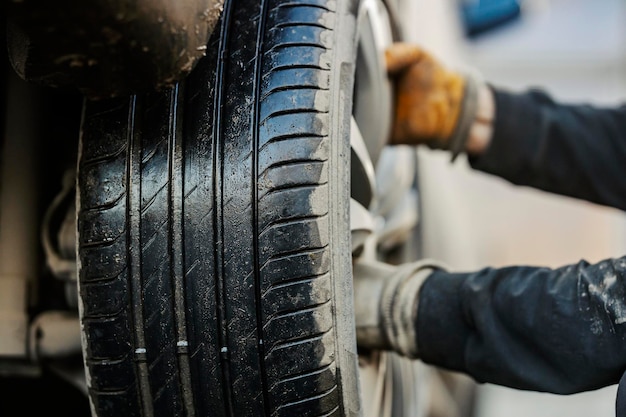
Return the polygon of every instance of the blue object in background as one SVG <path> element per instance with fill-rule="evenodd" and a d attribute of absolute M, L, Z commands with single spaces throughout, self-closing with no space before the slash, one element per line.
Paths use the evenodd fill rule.
<path fill-rule="evenodd" d="M 518 19 L 521 14 L 520 0 L 458 0 L 466 35 L 471 38 L 480 35 Z"/>

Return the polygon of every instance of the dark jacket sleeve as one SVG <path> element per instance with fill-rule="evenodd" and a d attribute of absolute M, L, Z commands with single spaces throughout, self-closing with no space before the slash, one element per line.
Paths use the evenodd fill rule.
<path fill-rule="evenodd" d="M 501 177 L 517 185 L 524 185 L 621 209 L 626 211 L 626 117 L 626 106 L 603 108 L 586 105 L 566 105 L 557 103 L 546 94 L 536 89 L 521 93 L 512 93 L 494 87 L 496 106 L 493 140 L 485 153 L 479 157 L 469 159 L 472 167 Z"/>
<path fill-rule="evenodd" d="M 417 332 L 420 356 L 427 363 L 469 374 L 477 380 L 516 388 L 566 394 L 590 390 L 617 383 L 626 368 L 626 256 L 591 265 L 584 261 L 557 269 L 530 267 L 491 268 L 471 273 L 435 272 L 427 279 L 419 294 Z M 626 210 L 626 106 L 604 109 L 586 105 L 565 105 L 556 103 L 545 93 L 536 90 L 515 95 L 495 88 L 496 110 L 493 141 L 483 155 L 469 160 L 472 167 L 505 178 L 511 182 Z"/>
<path fill-rule="evenodd" d="M 480 382 L 487 382 L 520 389 L 566 394 L 591 390 L 617 383 L 626 368 L 626 257 L 606 260 L 593 265 L 583 262 L 557 269 L 530 267 L 490 268 L 471 273 L 451 273 L 440 271 L 432 273 L 422 287 L 419 294 L 417 327 L 418 347 L 421 359 L 426 363 L 468 374 Z"/>

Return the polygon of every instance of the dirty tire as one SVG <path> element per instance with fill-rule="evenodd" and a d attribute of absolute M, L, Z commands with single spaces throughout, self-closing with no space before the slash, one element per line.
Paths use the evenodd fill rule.
<path fill-rule="evenodd" d="M 207 46 L 207 53 L 185 82 L 166 92 L 85 103 L 78 166 L 78 216 L 79 286 L 84 353 L 90 401 L 96 416 L 351 416 L 359 414 L 357 363 L 352 304 L 349 220 L 349 127 L 354 65 L 355 2 L 328 0 L 236 0 L 227 2 L 218 29 Z"/>

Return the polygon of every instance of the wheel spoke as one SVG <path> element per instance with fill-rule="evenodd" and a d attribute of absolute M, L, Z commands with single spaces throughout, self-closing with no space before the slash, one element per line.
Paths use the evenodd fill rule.
<path fill-rule="evenodd" d="M 367 209 L 369 209 L 375 197 L 376 184 L 374 167 L 361 131 L 353 117 L 351 120 L 351 133 L 350 137 L 351 149 L 351 197 Z"/>

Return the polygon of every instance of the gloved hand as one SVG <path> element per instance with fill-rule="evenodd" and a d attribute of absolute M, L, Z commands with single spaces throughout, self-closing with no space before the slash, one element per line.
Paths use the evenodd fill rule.
<path fill-rule="evenodd" d="M 388 73 L 395 86 L 396 100 L 395 117 L 392 135 L 390 139 L 391 144 L 417 145 L 424 144 L 435 149 L 450 150 L 454 157 L 466 149 L 467 142 L 474 124 L 478 121 L 490 124 L 493 117 L 493 104 L 488 102 L 489 96 L 481 100 L 484 116 L 479 118 L 479 96 L 489 94 L 486 85 L 474 77 L 447 69 L 429 53 L 415 45 L 404 43 L 395 43 L 385 53 Z"/>

